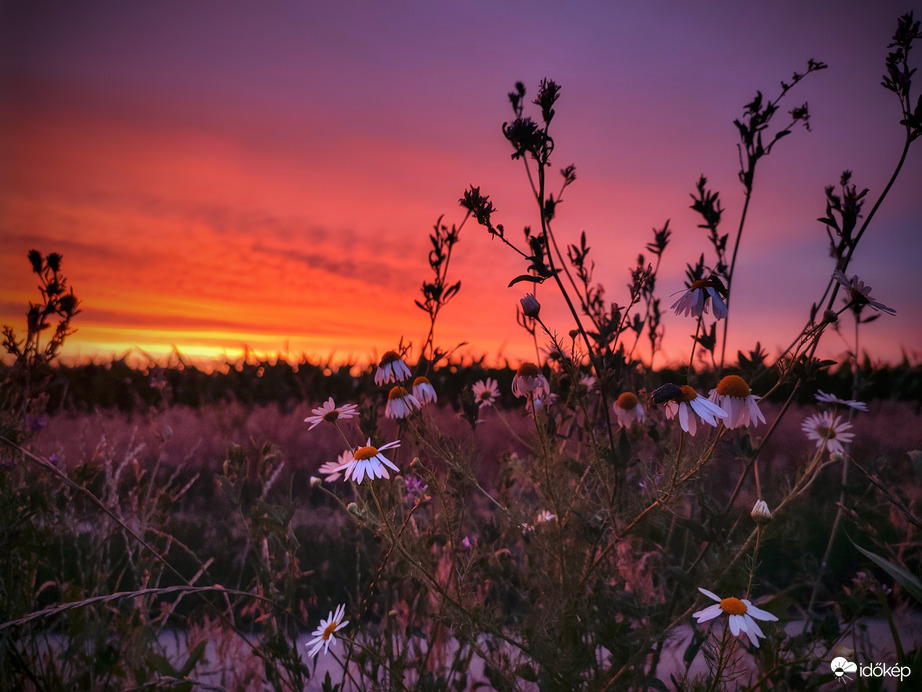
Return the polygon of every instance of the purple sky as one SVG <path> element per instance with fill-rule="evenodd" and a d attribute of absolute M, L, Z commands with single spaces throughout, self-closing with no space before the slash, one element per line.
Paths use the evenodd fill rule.
<path fill-rule="evenodd" d="M 759 88 L 769 97 L 812 57 L 831 66 L 797 86 L 785 108 L 809 101 L 814 132 L 798 129 L 760 166 L 739 262 L 730 341 L 735 350 L 759 341 L 771 350 L 788 345 L 831 272 L 823 226 L 824 188 L 847 167 L 874 200 L 897 162 L 903 137 L 896 98 L 879 84 L 896 17 L 912 8 L 912 2 L 878 2 L 780 2 L 462 3 L 158 2 L 4 3 L 0 8 L 0 230 L 5 246 L 0 263 L 0 321 L 17 325 L 34 288 L 24 256 L 30 248 L 64 252 L 67 272 L 84 304 L 72 352 L 107 354 L 137 345 L 152 352 L 175 345 L 189 354 L 236 353 L 243 342 L 259 350 L 366 357 L 393 347 L 402 335 L 417 343 L 425 334 L 424 316 L 411 304 L 426 269 L 427 233 L 439 215 L 460 222 L 459 196 L 471 182 L 490 194 L 508 230 L 538 223 L 521 166 L 511 161 L 499 127 L 511 115 L 505 95 L 519 79 L 533 92 L 540 78 L 551 77 L 564 86 L 555 122 L 556 167 L 576 163 L 578 178 L 559 210 L 556 229 L 565 243 L 587 230 L 600 279 L 613 299 L 625 303 L 628 266 L 667 217 L 675 231 L 658 284 L 664 304 L 683 286 L 685 264 L 707 249 L 688 196 L 701 173 L 722 193 L 725 233 L 734 231 L 741 207 L 733 121 Z M 922 327 L 922 157 L 917 146 L 851 266 L 897 314 L 868 325 L 862 340 L 879 357 L 898 359 L 902 348 L 918 354 Z M 445 312 L 438 334 L 444 346 L 467 340 L 472 352 L 526 358 L 532 352 L 513 315 L 522 288 L 505 286 L 524 267 L 472 224 L 466 227 L 452 267 L 463 291 Z M 665 347 L 672 358 L 688 353 L 693 322 L 670 316 Z M 558 299 L 542 286 L 549 323 L 563 333 L 571 328 Z M 827 352 L 841 353 L 847 342 L 829 334 Z"/>

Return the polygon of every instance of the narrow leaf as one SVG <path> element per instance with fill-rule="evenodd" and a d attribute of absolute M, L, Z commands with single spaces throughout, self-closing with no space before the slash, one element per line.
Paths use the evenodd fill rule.
<path fill-rule="evenodd" d="M 918 601 L 922 604 L 922 583 L 919 579 L 902 567 L 893 563 L 878 555 L 862 548 L 852 541 L 856 549 L 890 575 L 893 579 L 899 583 Z"/>

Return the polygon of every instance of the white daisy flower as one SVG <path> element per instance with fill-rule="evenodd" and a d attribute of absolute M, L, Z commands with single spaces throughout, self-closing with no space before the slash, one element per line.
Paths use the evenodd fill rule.
<path fill-rule="evenodd" d="M 645 415 L 644 409 L 637 395 L 632 392 L 626 391 L 619 395 L 615 403 L 614 409 L 619 425 L 626 428 L 631 426 L 635 421 L 639 422 L 643 422 Z"/>
<path fill-rule="evenodd" d="M 515 396 L 519 397 L 523 397 L 531 394 L 537 397 L 547 396 L 550 392 L 550 387 L 547 379 L 541 372 L 536 364 L 529 362 L 523 362 L 518 369 L 512 383 L 512 391 Z"/>
<path fill-rule="evenodd" d="M 885 305 L 876 300 L 870 295 L 871 287 L 864 284 L 864 282 L 856 275 L 849 279 L 841 270 L 837 270 L 832 274 L 833 278 L 849 292 L 849 297 L 848 304 L 853 305 L 860 309 L 862 307 L 867 306 L 878 312 L 884 312 L 891 315 L 896 315 L 896 310 Z"/>
<path fill-rule="evenodd" d="M 845 400 L 837 398 L 835 395 L 826 393 L 821 390 L 817 390 L 815 397 L 819 402 L 830 403 L 847 407 L 866 412 L 868 409 L 866 403 L 854 400 Z"/>
<path fill-rule="evenodd" d="M 591 374 L 582 374 L 580 378 L 579 383 L 588 389 L 592 389 L 597 381 L 596 377 Z"/>
<path fill-rule="evenodd" d="M 760 421 L 763 425 L 766 421 L 756 402 L 761 398 L 752 394 L 748 384 L 740 377 L 736 375 L 730 375 L 725 377 L 719 382 L 717 387 L 710 392 L 710 400 L 728 413 L 728 419 L 724 423 L 728 429 L 742 427 L 757 426 Z"/>
<path fill-rule="evenodd" d="M 332 482 L 338 480 L 342 474 L 341 472 L 347 463 L 351 461 L 353 457 L 349 449 L 340 454 L 336 461 L 326 462 L 317 469 L 317 473 L 323 475 L 326 482 Z"/>
<path fill-rule="evenodd" d="M 345 471 L 345 480 L 353 480 L 359 485 L 367 474 L 369 479 L 378 478 L 390 478 L 386 466 L 395 471 L 399 472 L 399 468 L 395 465 L 380 452 L 400 446 L 399 440 L 385 444 L 379 448 L 372 446 L 369 438 L 366 445 L 350 452 L 348 460 L 338 469 Z"/>
<path fill-rule="evenodd" d="M 520 301 L 522 308 L 522 312 L 526 317 L 534 318 L 538 317 L 541 308 L 540 304 L 533 293 L 526 293 L 525 297 L 521 298 Z"/>
<path fill-rule="evenodd" d="M 530 413 L 545 410 L 557 401 L 558 395 L 554 393 L 550 393 L 545 395 L 530 397 L 526 402 L 526 410 Z"/>
<path fill-rule="evenodd" d="M 435 403 L 437 400 L 437 394 L 432 384 L 425 376 L 416 377 L 413 383 L 412 388 L 414 397 L 418 399 L 423 404 Z"/>
<path fill-rule="evenodd" d="M 680 298 L 670 307 L 680 316 L 692 316 L 699 317 L 708 313 L 708 304 L 709 300 L 715 319 L 722 319 L 726 317 L 728 312 L 727 306 L 716 287 L 718 284 L 712 279 L 694 281 L 682 294 Z"/>
<path fill-rule="evenodd" d="M 315 638 L 306 643 L 308 647 L 312 647 L 308 653 L 311 656 L 316 656 L 322 647 L 324 650 L 324 654 L 328 653 L 330 644 L 337 638 L 333 635 L 348 624 L 349 620 L 344 620 L 345 608 L 345 604 L 340 604 L 335 612 L 331 610 L 327 619 L 322 619 L 320 624 L 311 635 Z"/>
<path fill-rule="evenodd" d="M 422 405 L 419 399 L 401 386 L 396 385 L 389 391 L 385 412 L 386 417 L 391 418 L 404 418 L 414 411 L 420 409 Z"/>
<path fill-rule="evenodd" d="M 552 521 L 556 519 L 556 515 L 547 510 L 542 510 L 544 511 L 539 512 L 535 519 L 536 524 L 544 523 Z"/>
<path fill-rule="evenodd" d="M 397 382 L 406 380 L 411 377 L 411 373 L 408 367 L 396 351 L 391 350 L 385 353 L 382 357 L 375 375 L 375 384 L 379 386 L 392 382 Z"/>
<path fill-rule="evenodd" d="M 724 419 L 728 418 L 728 413 L 718 406 L 696 392 L 693 388 L 687 385 L 678 386 L 679 391 L 673 400 L 665 402 L 667 418 L 671 419 L 678 415 L 680 425 L 683 430 L 694 436 L 697 430 L 696 413 L 705 423 L 716 427 L 718 418 Z"/>
<path fill-rule="evenodd" d="M 324 404 L 317 408 L 312 409 L 313 415 L 306 418 L 304 422 L 311 424 L 309 430 L 311 430 L 322 422 L 325 421 L 333 423 L 340 418 L 347 419 L 357 416 L 357 405 L 353 404 L 347 404 L 337 407 L 332 396 Z"/>
<path fill-rule="evenodd" d="M 556 519 L 556 515 L 547 510 L 543 510 L 536 515 L 534 524 L 526 522 L 520 525 L 523 535 L 527 534 L 530 532 L 534 531 L 537 525 L 555 520 Z"/>
<path fill-rule="evenodd" d="M 473 395 L 479 407 L 492 406 L 498 399 L 500 395 L 500 391 L 496 379 L 488 378 L 485 380 L 479 381 L 472 386 Z"/>
<path fill-rule="evenodd" d="M 758 524 L 768 523 L 771 519 L 771 513 L 767 504 L 764 500 L 760 499 L 756 501 L 750 514 L 751 518 Z"/>
<path fill-rule="evenodd" d="M 706 596 L 718 602 L 692 614 L 699 624 L 709 621 L 724 613 L 728 614 L 730 630 L 734 636 L 738 636 L 741 632 L 746 634 L 753 645 L 758 649 L 759 645 L 758 637 L 765 638 L 764 634 L 753 618 L 764 621 L 778 621 L 777 617 L 772 614 L 753 605 L 749 600 L 730 597 L 722 599 L 711 591 L 698 587 L 699 591 Z"/>
<path fill-rule="evenodd" d="M 827 450 L 831 453 L 845 454 L 844 444 L 851 443 L 855 434 L 851 432 L 852 424 L 839 418 L 831 409 L 820 413 L 809 416 L 802 424 L 802 430 L 811 439 L 816 441 L 818 449 L 826 445 Z"/>

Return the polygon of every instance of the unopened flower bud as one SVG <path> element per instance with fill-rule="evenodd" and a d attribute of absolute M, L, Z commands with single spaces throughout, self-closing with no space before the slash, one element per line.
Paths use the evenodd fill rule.
<path fill-rule="evenodd" d="M 823 316 L 823 322 L 828 323 L 834 323 L 838 321 L 838 315 L 835 311 L 831 310 L 825 310 Z"/>
<path fill-rule="evenodd" d="M 347 511 L 355 516 L 360 517 L 364 516 L 362 511 L 355 502 L 350 502 L 347 506 Z"/>
<path fill-rule="evenodd" d="M 753 520 L 760 525 L 767 523 L 771 520 L 771 513 L 767 504 L 764 500 L 760 499 L 756 501 L 750 514 Z"/>
<path fill-rule="evenodd" d="M 524 315 L 531 318 L 537 318 L 539 314 L 541 306 L 533 294 L 527 293 L 520 301 Z"/>
<path fill-rule="evenodd" d="M 320 487 L 322 484 L 322 480 L 319 478 L 315 476 L 310 476 L 309 480 L 310 482 L 310 486 L 313 488 Z"/>

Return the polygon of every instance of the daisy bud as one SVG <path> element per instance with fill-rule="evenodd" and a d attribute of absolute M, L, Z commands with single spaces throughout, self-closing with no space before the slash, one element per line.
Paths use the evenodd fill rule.
<path fill-rule="evenodd" d="M 757 524 L 762 525 L 768 523 L 771 519 L 771 513 L 766 502 L 761 499 L 756 501 L 750 514 L 751 517 Z"/>
<path fill-rule="evenodd" d="M 355 502 L 350 502 L 347 506 L 347 511 L 351 514 L 357 517 L 363 517 L 364 513 L 358 506 Z"/>
<path fill-rule="evenodd" d="M 835 311 L 831 310 L 825 310 L 823 316 L 823 323 L 834 323 L 838 321 L 838 315 Z"/>
<path fill-rule="evenodd" d="M 322 484 L 322 480 L 319 478 L 315 476 L 310 476 L 310 486 L 313 488 L 320 487 Z"/>
<path fill-rule="evenodd" d="M 524 315 L 531 318 L 537 318 L 539 314 L 541 306 L 533 294 L 527 293 L 520 301 Z"/>

